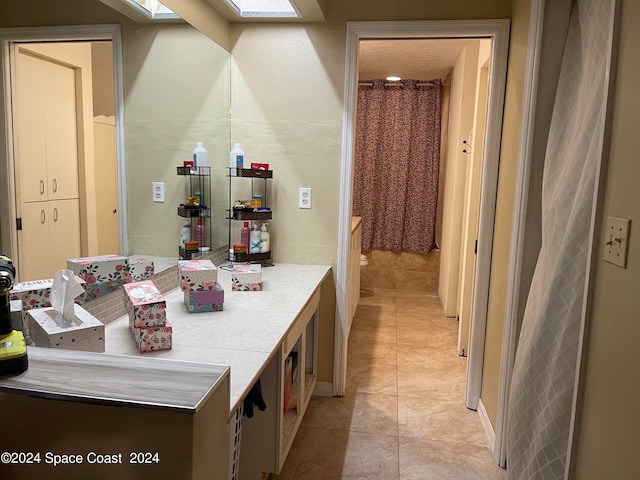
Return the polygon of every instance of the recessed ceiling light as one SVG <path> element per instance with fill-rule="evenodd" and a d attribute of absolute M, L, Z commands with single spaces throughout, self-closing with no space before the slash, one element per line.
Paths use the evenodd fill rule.
<path fill-rule="evenodd" d="M 401 77 L 397 76 L 390 76 L 386 77 L 386 80 L 391 82 L 400 81 L 401 79 Z"/>

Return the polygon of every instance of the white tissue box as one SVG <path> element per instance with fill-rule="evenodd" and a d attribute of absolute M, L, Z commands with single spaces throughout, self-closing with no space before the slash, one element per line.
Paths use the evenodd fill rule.
<path fill-rule="evenodd" d="M 131 282 L 131 277 L 128 257 L 123 257 L 118 255 L 111 254 L 99 256 L 71 259 L 67 260 L 67 268 L 79 276 L 86 282 L 85 289 L 87 300 L 91 300 L 102 296 L 121 288 L 123 284 Z"/>
<path fill-rule="evenodd" d="M 234 265 L 231 275 L 231 285 L 233 291 L 260 291 L 262 288 L 262 278 L 261 265 L 257 264 L 241 264 L 237 265 Z"/>
<path fill-rule="evenodd" d="M 53 284 L 53 279 L 43 279 L 32 281 L 22 282 L 14 284 L 10 292 L 10 300 L 21 300 L 25 311 L 35 308 L 43 308 L 51 306 L 50 300 L 51 292 L 51 288 Z M 84 293 L 75 298 L 75 303 L 84 303 L 85 297 Z M 85 281 L 76 275 L 76 280 L 85 288 Z"/>
<path fill-rule="evenodd" d="M 154 274 L 154 263 L 152 260 L 142 257 L 129 257 L 129 265 L 131 277 L 134 282 L 145 280 L 151 278 Z"/>
<path fill-rule="evenodd" d="M 77 320 L 83 322 L 78 325 L 72 325 L 68 327 L 61 327 L 56 323 L 55 318 L 58 312 L 52 308 L 32 309 L 28 311 L 29 331 L 31 339 L 36 346 L 96 352 L 105 352 L 105 335 L 104 324 L 79 305 L 74 304 L 74 312 Z"/>

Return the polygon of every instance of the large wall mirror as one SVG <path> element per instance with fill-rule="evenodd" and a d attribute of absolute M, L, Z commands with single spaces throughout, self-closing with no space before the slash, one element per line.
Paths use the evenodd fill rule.
<path fill-rule="evenodd" d="M 4 71 L 11 74 L 11 82 L 3 83 L 3 143 L 0 181 L 4 193 L 0 208 L 2 250 L 11 254 L 18 265 L 20 281 L 49 278 L 65 265 L 67 257 L 118 254 L 153 257 L 157 272 L 176 263 L 184 218 L 177 214 L 179 205 L 195 192 L 189 178 L 177 174 L 177 167 L 191 158 L 196 142 L 203 142 L 207 150 L 211 176 L 205 179 L 211 197 L 207 244 L 212 250 L 227 245 L 226 207 L 228 200 L 227 164 L 230 133 L 230 59 L 227 51 L 187 24 L 127 25 L 125 21 L 115 42 L 103 34 L 92 37 L 90 25 L 82 38 L 45 28 L 2 29 Z M 153 182 L 164 184 L 164 202 L 153 201 Z M 71 193 L 60 194 L 64 182 L 77 185 Z M 63 224 L 59 219 L 71 217 L 76 220 Z M 72 33 L 82 27 L 68 27 Z"/>

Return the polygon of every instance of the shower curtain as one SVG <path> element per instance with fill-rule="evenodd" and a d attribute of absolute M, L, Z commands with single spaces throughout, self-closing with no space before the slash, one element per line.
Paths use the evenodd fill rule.
<path fill-rule="evenodd" d="M 366 250 L 379 250 L 426 253 L 435 248 L 435 223 L 437 208 L 440 157 L 441 93 L 442 84 L 440 79 L 431 81 L 405 80 L 401 82 L 402 86 L 389 86 L 385 80 L 361 81 L 358 91 L 353 198 L 353 215 L 362 217 L 362 248 Z"/>
<path fill-rule="evenodd" d="M 610 43 L 612 9 L 609 0 L 574 0 L 564 51 L 546 150 L 542 188 L 542 244 L 527 300 L 514 366 L 509 399 L 507 462 L 508 478 L 522 480 L 551 480 L 564 478 L 571 430 L 571 419 L 585 296 L 590 240 L 592 236 L 592 214 L 596 200 L 595 189 L 602 151 Z"/>

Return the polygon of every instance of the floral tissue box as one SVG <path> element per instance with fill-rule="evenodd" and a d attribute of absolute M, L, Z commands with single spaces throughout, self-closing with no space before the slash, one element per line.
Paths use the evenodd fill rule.
<path fill-rule="evenodd" d="M 89 257 L 71 259 L 67 260 L 67 268 L 71 270 L 86 282 L 85 289 L 85 294 L 88 301 L 105 295 L 111 292 L 121 288 L 123 284 L 131 282 L 130 270 L 128 257 L 124 257 L 116 255 L 105 255 L 101 256 Z"/>
<path fill-rule="evenodd" d="M 260 291 L 262 288 L 262 280 L 261 265 L 257 264 L 238 264 L 240 265 L 235 265 L 231 273 L 231 285 L 233 291 Z"/>
<path fill-rule="evenodd" d="M 130 274 L 133 282 L 139 281 L 146 280 L 150 278 L 154 275 L 154 261 L 143 257 L 129 257 L 129 264 Z"/>
<path fill-rule="evenodd" d="M 97 319 L 79 305 L 74 304 L 74 314 L 79 323 L 68 326 L 59 326 L 55 319 L 57 312 L 52 308 L 41 308 L 28 310 L 30 338 L 36 346 L 95 352 L 105 352 L 105 333 L 104 324 Z"/>
<path fill-rule="evenodd" d="M 10 292 L 10 300 L 18 300 L 22 301 L 23 309 L 26 311 L 35 308 L 45 308 L 51 306 L 50 300 L 51 290 L 53 283 L 53 279 L 45 279 L 34 281 L 22 282 L 14 284 Z M 86 296 L 84 293 L 75 298 L 75 303 L 83 304 L 86 300 Z M 85 282 L 82 278 L 76 276 L 76 280 L 84 287 L 86 287 Z"/>
<path fill-rule="evenodd" d="M 133 328 L 133 337 L 138 347 L 138 351 L 141 353 L 164 350 L 168 350 L 172 348 L 172 325 L 167 321 L 165 325 L 161 326 L 138 328 Z"/>
<path fill-rule="evenodd" d="M 224 290 L 217 282 L 215 290 L 205 291 L 184 291 L 184 302 L 190 314 L 191 313 L 210 312 L 223 310 L 224 296 Z"/>
<path fill-rule="evenodd" d="M 218 278 L 218 274 L 217 267 L 209 260 L 178 260 L 178 267 L 180 284 L 182 292 L 191 291 L 200 291 L 215 290 Z"/>
<path fill-rule="evenodd" d="M 144 281 L 129 283 L 124 285 L 124 289 L 126 294 L 126 309 L 129 316 L 129 323 L 131 328 L 136 328 L 165 325 L 166 319 L 166 300 L 151 280 L 142 280 Z"/>

